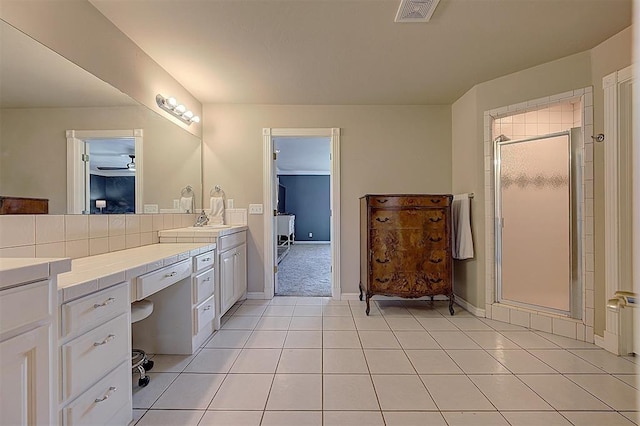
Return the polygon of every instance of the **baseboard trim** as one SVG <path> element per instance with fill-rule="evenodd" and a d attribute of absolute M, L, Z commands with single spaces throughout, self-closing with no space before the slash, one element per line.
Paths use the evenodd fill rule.
<path fill-rule="evenodd" d="M 456 296 L 453 303 L 455 303 L 475 316 L 483 318 L 486 317 L 486 313 L 484 309 L 481 309 L 476 307 L 460 297 Z M 374 300 L 431 300 L 430 296 L 421 297 L 419 298 L 409 299 L 400 297 L 382 296 L 376 295 Z M 341 300 L 359 300 L 360 292 L 356 293 L 342 293 Z M 433 300 L 442 301 L 447 301 L 448 297 L 444 295 L 436 295 Z"/>
<path fill-rule="evenodd" d="M 265 295 L 265 293 L 263 292 L 247 292 L 246 294 L 246 298 L 249 299 L 264 299 L 264 300 L 268 299 Z"/>

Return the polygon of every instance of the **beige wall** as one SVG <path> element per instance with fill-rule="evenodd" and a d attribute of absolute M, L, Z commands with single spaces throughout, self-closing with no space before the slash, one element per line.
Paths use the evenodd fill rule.
<path fill-rule="evenodd" d="M 130 96 L 139 102 L 194 134 L 201 137 L 201 124 L 187 126 L 158 107 L 155 100 L 157 94 L 176 97 L 197 115 L 201 116 L 202 104 L 86 0 L 2 0 L 0 11 L 0 18 L 12 25 L 46 46 Z"/>
<path fill-rule="evenodd" d="M 589 86 L 594 87 L 594 133 L 602 133 L 603 109 L 602 76 L 631 64 L 631 28 L 628 28 L 591 50 L 566 57 L 477 85 L 452 105 L 452 135 L 453 191 L 475 192 L 473 220 L 476 254 L 476 258 L 456 267 L 455 271 L 466 280 L 456 279 L 456 293 L 467 296 L 472 304 L 480 308 L 484 307 L 484 294 L 485 278 L 483 249 L 485 244 L 484 225 L 485 209 L 484 200 L 483 115 L 485 111 Z M 594 152 L 594 161 L 596 233 L 595 247 L 596 265 L 596 295 L 595 334 L 603 335 L 604 323 L 603 239 L 596 234 L 602 231 L 604 217 L 602 184 L 603 176 L 603 147 L 596 145 Z M 474 159 L 471 152 L 476 152 Z"/>
<path fill-rule="evenodd" d="M 0 109 L 0 195 L 43 198 L 49 199 L 49 213 L 54 214 L 65 214 L 67 206 L 66 159 L 67 153 L 66 130 L 128 130 L 136 128 L 143 129 L 143 203 L 159 204 L 159 208 L 173 208 L 172 199 L 180 199 L 180 189 L 190 184 L 196 191 L 197 206 L 201 206 L 201 146 L 200 139 L 143 107 L 134 107 Z"/>
<path fill-rule="evenodd" d="M 284 128 L 319 128 L 338 127 L 342 129 L 340 157 L 341 161 L 341 271 L 340 282 L 343 293 L 357 293 L 359 279 L 359 229 L 358 198 L 367 193 L 451 193 L 451 111 L 449 106 L 264 106 L 204 105 L 203 163 L 204 192 L 220 183 L 228 198 L 235 199 L 235 207 L 247 207 L 249 203 L 263 203 L 263 160 L 262 131 L 263 127 Z M 250 292 L 262 292 L 264 287 L 263 268 L 263 215 L 250 215 L 248 243 L 248 284 Z"/>

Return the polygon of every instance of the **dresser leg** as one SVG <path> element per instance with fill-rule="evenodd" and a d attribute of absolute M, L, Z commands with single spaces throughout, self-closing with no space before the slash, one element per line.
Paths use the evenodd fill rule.
<path fill-rule="evenodd" d="M 369 315 L 370 311 L 370 295 L 367 295 L 366 300 L 366 311 L 365 311 L 367 316 Z"/>
<path fill-rule="evenodd" d="M 362 301 L 363 299 L 363 290 L 362 285 L 363 284 L 359 283 L 359 291 L 360 289 L 359 300 Z"/>
<path fill-rule="evenodd" d="M 451 315 L 454 315 L 454 311 L 453 307 L 454 301 L 454 294 L 452 293 L 449 298 L 449 311 Z"/>

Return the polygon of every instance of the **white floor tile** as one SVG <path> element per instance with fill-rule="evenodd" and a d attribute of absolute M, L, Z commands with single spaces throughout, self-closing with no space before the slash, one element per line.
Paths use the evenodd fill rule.
<path fill-rule="evenodd" d="M 322 353 L 322 349 L 287 349 L 283 349 L 277 369 L 277 374 L 284 373 L 322 373 Z"/>
<path fill-rule="evenodd" d="M 136 424 L 142 417 L 146 412 L 148 410 L 144 409 L 133 409 L 132 412 L 132 420 L 130 424 L 128 425 L 132 426 Z"/>
<path fill-rule="evenodd" d="M 154 361 L 153 372 L 157 373 L 164 372 L 168 372 L 179 373 L 183 371 L 186 367 L 193 359 L 195 355 L 153 355 L 150 359 Z"/>
<path fill-rule="evenodd" d="M 322 426 L 322 418 L 323 416 L 321 411 L 265 411 L 261 426 Z"/>
<path fill-rule="evenodd" d="M 618 374 L 613 376 L 615 377 L 631 386 L 632 387 L 636 389 L 640 389 L 640 376 L 638 375 L 633 374 L 633 375 L 628 374 L 622 375 L 624 374 Z"/>
<path fill-rule="evenodd" d="M 406 350 L 409 349 L 442 349 L 427 331 L 395 331 L 394 333 L 402 348 Z"/>
<path fill-rule="evenodd" d="M 206 411 L 198 426 L 260 426 L 261 420 L 263 415 L 263 411 Z"/>
<path fill-rule="evenodd" d="M 528 351 L 536 357 L 559 372 L 562 373 L 586 373 L 601 374 L 605 372 L 592 364 L 579 357 L 563 349 L 553 350 L 555 349 L 548 350 L 532 349 Z"/>
<path fill-rule="evenodd" d="M 501 333 L 494 331 L 467 331 L 464 333 L 481 347 L 484 349 L 521 349 L 518 345 L 508 339 Z"/>
<path fill-rule="evenodd" d="M 252 333 L 244 347 L 247 348 L 282 348 L 286 337 L 287 333 L 286 331 L 281 331 L 259 330 Z"/>
<path fill-rule="evenodd" d="M 293 316 L 322 316 L 322 306 L 307 305 L 303 305 L 297 304 L 294 309 Z"/>
<path fill-rule="evenodd" d="M 264 410 L 274 376 L 270 374 L 228 374 L 214 398 L 209 406 L 209 410 L 247 411 L 254 410 Z"/>
<path fill-rule="evenodd" d="M 546 364 L 525 350 L 492 350 L 488 349 L 487 352 L 499 362 L 508 368 L 512 373 L 517 374 L 551 373 L 556 373 L 556 371 Z"/>
<path fill-rule="evenodd" d="M 373 349 L 365 349 L 364 351 L 369 371 L 373 374 L 416 374 L 416 372 L 403 350 Z"/>
<path fill-rule="evenodd" d="M 420 377 L 440 411 L 488 411 L 495 410 L 495 408 L 488 399 L 484 396 L 467 376 L 463 375 L 421 375 Z"/>
<path fill-rule="evenodd" d="M 425 305 L 421 307 L 419 306 L 407 307 L 408 311 L 416 318 L 434 318 L 443 317 L 439 310 L 433 308 L 428 305 Z"/>
<path fill-rule="evenodd" d="M 621 415 L 630 420 L 633 424 L 638 425 L 640 424 L 640 412 L 638 411 L 633 411 L 631 412 L 620 412 Z"/>
<path fill-rule="evenodd" d="M 323 406 L 324 410 L 341 411 L 358 410 L 371 411 L 381 410 L 369 375 L 343 375 L 339 374 L 333 375 L 325 374 L 323 377 Z"/>
<path fill-rule="evenodd" d="M 517 325 L 506 323 L 507 322 L 498 321 L 486 318 L 478 318 L 483 322 L 489 326 L 493 329 L 499 331 L 527 331 L 528 329 L 524 327 Z"/>
<path fill-rule="evenodd" d="M 461 331 L 430 331 L 430 333 L 433 337 L 443 349 L 482 349 L 477 344 Z"/>
<path fill-rule="evenodd" d="M 544 338 L 551 341 L 557 345 L 563 348 L 568 349 L 592 349 L 597 350 L 600 348 L 594 344 L 562 336 L 552 334 L 540 331 L 534 331 L 539 335 Z"/>
<path fill-rule="evenodd" d="M 388 324 L 393 331 L 423 331 L 424 329 L 420 323 L 415 318 L 411 317 L 387 317 L 386 320 Z"/>
<path fill-rule="evenodd" d="M 381 316 L 373 317 L 369 317 L 365 316 L 363 317 L 354 317 L 354 319 L 357 330 L 380 331 L 386 331 L 391 330 L 385 318 Z"/>
<path fill-rule="evenodd" d="M 360 348 L 362 347 L 357 331 L 323 331 L 323 348 Z"/>
<path fill-rule="evenodd" d="M 523 381 L 526 385 L 539 395 L 555 409 L 559 411 L 566 410 L 610 410 L 612 409 L 579 386 L 562 375 L 556 374 L 554 375 L 519 375 L 518 378 Z"/>
<path fill-rule="evenodd" d="M 323 330 L 356 330 L 354 321 L 352 317 L 334 316 L 324 316 L 323 319 Z"/>
<path fill-rule="evenodd" d="M 276 374 L 273 381 L 266 408 L 268 410 L 322 410 L 322 374 Z"/>
<path fill-rule="evenodd" d="M 610 374 L 636 374 L 638 371 L 638 366 L 635 364 L 622 357 L 619 357 L 605 350 L 601 349 L 594 350 L 588 349 L 573 349 L 568 351 L 576 355 Z"/>
<path fill-rule="evenodd" d="M 256 326 L 254 330 L 288 330 L 291 321 L 291 317 L 275 316 L 265 316 L 260 319 Z"/>
<path fill-rule="evenodd" d="M 385 411 L 383 414 L 385 420 L 386 426 L 447 426 L 447 425 L 442 415 L 438 412 L 403 412 Z"/>
<path fill-rule="evenodd" d="M 323 374 L 369 374 L 369 370 L 365 358 L 364 353 L 362 349 L 323 349 Z"/>
<path fill-rule="evenodd" d="M 158 373 L 153 371 L 148 373 L 151 382 L 145 387 L 141 387 L 137 386 L 137 376 L 134 376 L 133 397 L 133 409 L 149 409 L 160 396 L 178 376 L 178 373 Z"/>
<path fill-rule="evenodd" d="M 467 374 L 508 374 L 509 370 L 483 350 L 446 350 L 448 354 L 459 367 Z"/>
<path fill-rule="evenodd" d="M 572 381 L 611 407 L 618 411 L 639 411 L 640 392 L 636 389 L 610 375 L 603 374 L 599 375 L 589 374 L 568 374 L 564 376 Z"/>
<path fill-rule="evenodd" d="M 218 330 L 213 336 L 205 345 L 205 348 L 242 348 L 245 344 L 251 334 L 251 330 Z"/>
<path fill-rule="evenodd" d="M 541 411 L 533 412 L 523 411 L 519 412 L 511 411 L 500 412 L 507 420 L 511 426 L 571 426 L 572 424 L 558 412 L 539 412 Z"/>
<path fill-rule="evenodd" d="M 614 412 L 598 412 L 588 411 L 584 412 L 570 411 L 568 412 L 562 412 L 560 413 L 570 420 L 574 425 L 587 426 L 632 426 L 634 423 L 621 414 Z"/>
<path fill-rule="evenodd" d="M 400 346 L 394 334 L 390 331 L 359 331 L 358 334 L 359 334 L 362 345 L 363 348 L 376 349 L 400 349 Z"/>
<path fill-rule="evenodd" d="M 235 374 L 248 373 L 258 374 L 263 373 L 275 373 L 281 353 L 281 349 L 242 349 L 229 372 Z"/>
<path fill-rule="evenodd" d="M 304 331 L 290 330 L 287 334 L 284 346 L 286 348 L 322 348 L 322 331 Z"/>
<path fill-rule="evenodd" d="M 418 376 L 414 375 L 372 375 L 372 378 L 381 409 L 385 411 L 390 410 L 410 411 L 417 410 L 427 411 L 437 409 L 436 405 Z"/>
<path fill-rule="evenodd" d="M 399 316 L 412 317 L 411 313 L 403 306 L 397 306 L 383 302 L 378 302 L 378 308 L 383 316 L 392 317 Z"/>
<path fill-rule="evenodd" d="M 231 316 L 221 327 L 222 330 L 253 330 L 258 322 L 260 317 L 248 316 Z"/>
<path fill-rule="evenodd" d="M 323 413 L 324 421 L 323 426 L 386 426 L 382 416 L 382 413 L 378 411 L 326 411 Z"/>
<path fill-rule="evenodd" d="M 458 366 L 444 350 L 407 350 L 406 353 L 418 374 L 464 374 Z"/>
<path fill-rule="evenodd" d="M 351 310 L 348 305 L 325 305 L 322 312 L 324 317 L 331 316 L 352 317 Z"/>
<path fill-rule="evenodd" d="M 297 297 L 287 296 L 281 296 L 279 297 L 274 297 L 271 301 L 270 305 L 282 305 L 295 306 L 297 302 Z"/>
<path fill-rule="evenodd" d="M 459 317 L 448 318 L 448 320 L 461 330 L 466 331 L 491 331 L 492 329 L 485 323 L 476 318 L 470 317 L 471 318 Z"/>
<path fill-rule="evenodd" d="M 294 311 L 294 305 L 269 305 L 266 309 L 263 316 L 292 316 Z"/>
<path fill-rule="evenodd" d="M 460 331 L 452 322 L 447 319 L 440 316 L 441 317 L 418 318 L 419 323 L 428 331 Z"/>
<path fill-rule="evenodd" d="M 442 414 L 447 422 L 448 426 L 509 426 L 509 424 L 500 413 L 496 412 L 443 412 Z"/>
<path fill-rule="evenodd" d="M 200 410 L 148 410 L 137 424 L 143 426 L 173 426 L 177 425 L 192 426 L 198 425 L 200 420 L 206 411 Z"/>
<path fill-rule="evenodd" d="M 258 317 L 262 316 L 267 306 L 263 305 L 243 304 L 233 313 L 233 316 L 258 316 Z"/>
<path fill-rule="evenodd" d="M 239 349 L 202 349 L 194 359 L 189 364 L 184 371 L 190 373 L 228 373 L 241 350 Z"/>
<path fill-rule="evenodd" d="M 552 410 L 552 407 L 524 384 L 515 376 L 511 375 L 471 375 L 468 376 L 498 410 L 507 410 L 538 411 Z"/>
<path fill-rule="evenodd" d="M 183 373 L 175 380 L 152 406 L 153 409 L 206 409 L 223 381 L 225 376 L 222 374 L 197 374 Z"/>
<path fill-rule="evenodd" d="M 559 349 L 560 347 L 552 342 L 544 338 L 532 331 L 505 331 L 501 333 L 510 340 L 517 344 L 521 347 L 527 349 Z"/>
<path fill-rule="evenodd" d="M 322 330 L 322 317 L 318 316 L 314 317 L 311 316 L 307 317 L 292 317 L 290 325 L 288 330 Z"/>

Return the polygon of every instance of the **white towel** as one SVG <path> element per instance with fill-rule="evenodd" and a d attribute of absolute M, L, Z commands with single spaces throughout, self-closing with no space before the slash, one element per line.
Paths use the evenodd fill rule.
<path fill-rule="evenodd" d="M 179 206 L 181 214 L 182 213 L 194 213 L 193 201 L 193 197 L 181 197 L 179 201 Z"/>
<path fill-rule="evenodd" d="M 224 224 L 224 201 L 222 197 L 211 197 L 210 201 L 209 224 Z"/>
<path fill-rule="evenodd" d="M 461 260 L 466 259 L 474 258 L 473 239 L 471 231 L 470 200 L 468 194 L 454 195 L 452 206 L 452 228 L 453 258 Z"/>

